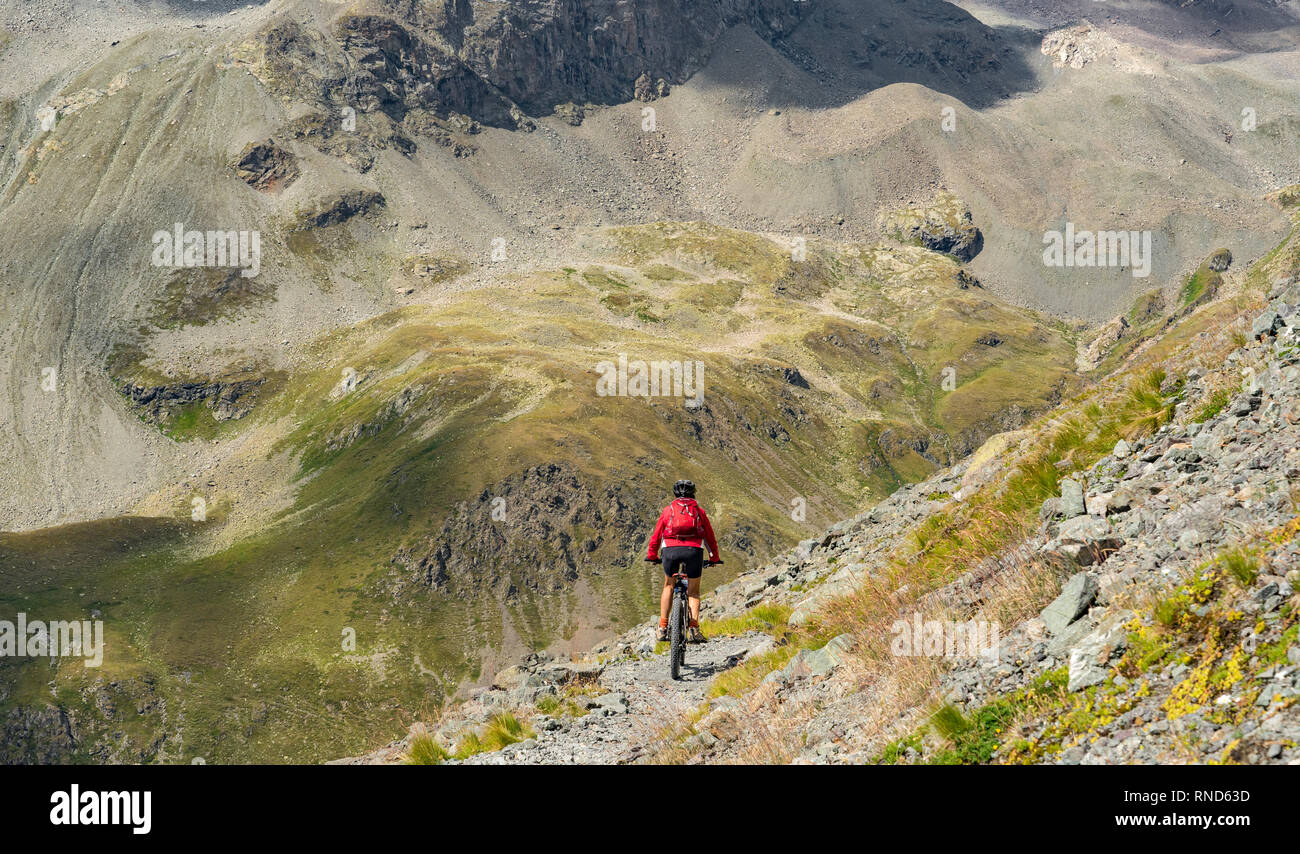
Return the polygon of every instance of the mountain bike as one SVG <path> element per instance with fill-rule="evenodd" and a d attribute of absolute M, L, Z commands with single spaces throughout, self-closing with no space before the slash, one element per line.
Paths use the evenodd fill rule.
<path fill-rule="evenodd" d="M 672 576 L 675 580 L 669 614 L 669 635 L 670 639 L 669 662 L 670 677 L 674 680 L 680 680 L 680 671 L 685 662 L 686 631 L 689 619 L 688 592 L 687 574 L 677 573 Z"/>
<path fill-rule="evenodd" d="M 680 571 L 672 576 L 675 580 L 669 614 L 669 636 L 670 640 L 669 659 L 670 676 L 674 680 L 681 679 L 680 672 L 685 664 L 686 635 L 690 617 L 689 611 L 688 576 Z M 707 566 L 719 566 L 723 561 L 709 561 Z"/>

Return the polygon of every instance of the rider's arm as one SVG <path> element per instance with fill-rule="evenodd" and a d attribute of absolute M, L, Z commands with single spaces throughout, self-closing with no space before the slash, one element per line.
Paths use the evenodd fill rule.
<path fill-rule="evenodd" d="M 661 514 L 658 520 L 648 543 L 646 560 L 658 560 L 662 538 L 667 516 L 667 508 Z"/>
<path fill-rule="evenodd" d="M 720 562 L 720 557 L 719 550 L 715 535 L 707 515 L 701 506 L 700 511 L 701 519 L 704 527 L 705 539 L 707 545 L 713 562 Z"/>

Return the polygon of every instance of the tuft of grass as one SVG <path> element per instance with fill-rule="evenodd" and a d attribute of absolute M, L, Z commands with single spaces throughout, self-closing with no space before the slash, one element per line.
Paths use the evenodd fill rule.
<path fill-rule="evenodd" d="M 1261 647 L 1258 651 L 1261 667 L 1275 666 L 1288 661 L 1288 652 L 1300 639 L 1300 624 L 1295 624 L 1286 629 L 1278 640 L 1272 644 Z"/>
<path fill-rule="evenodd" d="M 1221 554 L 1216 560 L 1243 587 L 1253 586 L 1259 574 L 1258 558 L 1253 552 L 1243 547 L 1238 547 Z"/>
<path fill-rule="evenodd" d="M 1204 402 L 1191 419 L 1195 423 L 1204 423 L 1220 413 L 1230 401 L 1231 395 L 1227 389 L 1219 389 L 1212 393 Z"/>
<path fill-rule="evenodd" d="M 1141 376 L 1129 386 L 1124 403 L 1127 417 L 1121 431 L 1126 439 L 1136 439 L 1154 432 L 1166 423 L 1173 417 L 1174 401 L 1165 397 L 1162 388 L 1166 378 L 1166 372 L 1160 368 L 1154 368 Z"/>
<path fill-rule="evenodd" d="M 554 717 L 565 716 L 574 718 L 583 716 L 588 712 L 569 696 L 562 697 L 555 695 L 545 695 L 537 701 L 536 708 L 539 713 Z"/>
<path fill-rule="evenodd" d="M 450 758 L 450 754 L 430 735 L 426 733 L 421 733 L 413 737 L 404 759 L 405 764 L 412 765 L 437 765 Z"/>
<path fill-rule="evenodd" d="M 1180 586 L 1172 593 L 1156 602 L 1152 609 L 1153 616 L 1157 623 L 1167 629 L 1185 629 L 1195 622 L 1193 609 L 1206 604 L 1214 598 L 1218 589 L 1218 582 L 1224 577 L 1221 572 L 1212 569 L 1200 573 L 1195 579 Z"/>
<path fill-rule="evenodd" d="M 1153 610 L 1153 616 L 1157 623 L 1167 628 L 1173 628 L 1179 623 L 1180 619 L 1186 611 L 1186 602 L 1178 597 L 1171 597 L 1160 600 L 1156 603 Z"/>
<path fill-rule="evenodd" d="M 1127 650 L 1117 667 L 1118 672 L 1130 679 L 1137 679 L 1154 667 L 1162 666 L 1177 652 L 1178 646 L 1174 639 L 1165 632 L 1151 631 L 1139 621 L 1134 621 L 1128 636 Z"/>
<path fill-rule="evenodd" d="M 1059 706 L 1068 698 L 1065 688 L 1068 677 L 1067 668 L 1062 667 L 1039 676 L 1023 689 L 994 701 L 966 715 L 956 714 L 964 725 L 952 731 L 948 737 L 949 746 L 928 758 L 928 764 L 980 764 L 990 762 L 1001 746 L 1005 743 L 1012 749 L 997 760 L 1001 762 L 1024 761 L 1023 753 L 1034 749 L 1022 740 L 1009 740 L 1015 722 Z"/>
<path fill-rule="evenodd" d="M 918 754 L 922 752 L 924 745 L 925 728 L 923 727 L 918 731 L 889 743 L 879 757 L 875 759 L 874 764 L 883 764 L 890 765 L 897 764 L 910 750 Z"/>
<path fill-rule="evenodd" d="M 931 721 L 938 733 L 951 742 L 956 740 L 971 728 L 971 723 L 967 720 L 960 710 L 951 704 L 944 704 L 932 714 Z"/>
<path fill-rule="evenodd" d="M 746 620 L 751 621 L 751 625 L 766 621 L 762 615 L 779 619 L 771 624 L 778 646 L 766 653 L 746 659 L 740 664 L 716 676 L 710 686 L 707 697 L 711 698 L 725 695 L 740 696 L 753 690 L 769 674 L 785 666 L 801 649 L 818 649 L 832 638 L 820 625 L 793 627 L 788 625 L 789 609 L 784 606 L 773 606 L 769 609 L 760 606 L 736 619 L 736 627 L 743 626 Z"/>
<path fill-rule="evenodd" d="M 535 737 L 535 732 L 510 712 L 503 712 L 491 717 L 481 733 L 471 731 L 463 736 L 457 747 L 455 758 L 462 759 L 482 753 L 498 751 L 510 745 Z"/>

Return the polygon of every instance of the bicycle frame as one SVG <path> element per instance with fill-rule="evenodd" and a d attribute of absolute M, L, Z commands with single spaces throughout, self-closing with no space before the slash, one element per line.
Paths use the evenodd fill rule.
<path fill-rule="evenodd" d="M 673 591 L 675 595 L 679 593 L 685 597 L 689 595 L 688 576 L 684 573 L 676 573 L 673 577 L 675 580 Z"/>

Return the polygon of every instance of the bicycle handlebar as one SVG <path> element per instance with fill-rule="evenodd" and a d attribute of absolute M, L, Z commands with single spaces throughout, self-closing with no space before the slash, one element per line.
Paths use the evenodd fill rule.
<path fill-rule="evenodd" d="M 646 558 L 642 559 L 646 562 L 657 564 L 662 564 L 662 558 Z M 720 565 L 724 563 L 724 560 L 710 560 L 705 563 L 711 566 Z"/>

